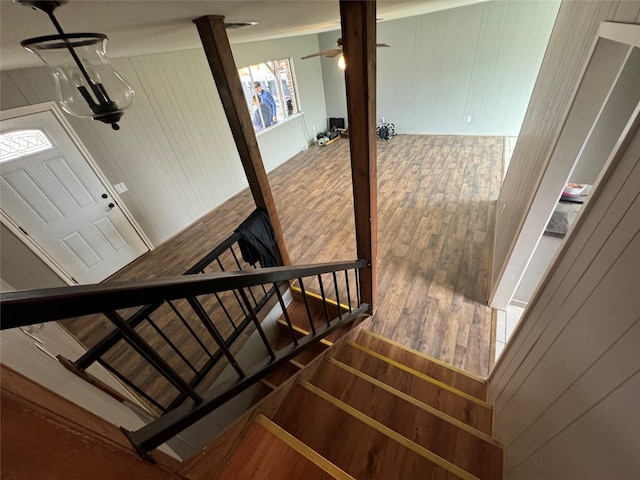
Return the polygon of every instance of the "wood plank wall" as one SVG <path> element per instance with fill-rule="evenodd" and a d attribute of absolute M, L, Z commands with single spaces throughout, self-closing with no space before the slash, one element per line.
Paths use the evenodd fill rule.
<path fill-rule="evenodd" d="M 392 48 L 379 48 L 377 53 L 378 67 L 377 116 L 393 123 L 400 133 L 511 135 L 518 134 L 560 3 L 555 1 L 490 1 L 408 18 L 378 22 L 377 41 L 389 44 Z M 346 117 L 343 74 L 336 66 L 336 58 L 321 58 L 328 117 Z M 334 31 L 318 35 L 321 49 L 333 49 L 340 32 Z"/>
<path fill-rule="evenodd" d="M 581 478 L 586 479 L 637 479 L 640 463 L 637 451 L 640 419 L 636 404 L 640 396 L 640 297 L 637 292 L 640 281 L 640 135 L 637 121 L 635 137 L 605 185 L 594 194 L 571 239 L 559 254 L 559 261 L 525 314 L 511 342 L 490 378 L 489 399 L 495 406 L 495 436 L 504 443 L 507 453 L 507 478 L 512 480 Z"/>
<path fill-rule="evenodd" d="M 98 122 L 68 117 L 73 127 L 107 177 L 114 184 L 124 182 L 130 190 L 120 196 L 154 245 L 158 245 L 243 189 L 247 184 L 223 109 L 202 49 L 117 59 L 113 61 L 114 66 L 131 84 L 136 92 L 136 101 L 123 117 L 120 131 L 116 132 Z M 304 114 L 259 135 L 258 140 L 267 171 L 272 170 L 306 147 L 313 134 L 305 130 L 305 124 L 324 125 L 326 117 L 319 59 L 300 61 L 301 55 L 318 50 L 317 35 L 310 35 L 293 38 L 243 44 L 231 46 L 238 67 L 281 58 L 293 57 L 301 105 Z M 2 72 L 0 87 L 2 110 L 48 101 L 54 99 L 53 84 L 42 67 Z"/>
<path fill-rule="evenodd" d="M 603 20 L 627 23 L 640 23 L 640 1 L 565 1 L 561 6 L 531 99 L 499 198 L 492 272 L 492 292 L 495 292 L 501 281 L 508 282 L 507 289 L 514 291 L 531 255 L 544 228 L 547 218 L 536 219 L 540 224 L 539 232 L 523 231 L 523 227 L 546 169 L 580 75 L 591 49 L 598 27 Z M 504 308 L 511 294 L 507 292 L 499 296 L 502 304 L 494 303 L 498 308 Z M 508 265 L 510 269 L 507 276 L 504 272 Z"/>

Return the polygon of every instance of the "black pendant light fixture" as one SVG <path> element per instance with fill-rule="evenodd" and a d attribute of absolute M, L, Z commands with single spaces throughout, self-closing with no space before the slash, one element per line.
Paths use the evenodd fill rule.
<path fill-rule="evenodd" d="M 25 49 L 38 55 L 48 66 L 56 87 L 57 101 L 63 110 L 74 116 L 91 118 L 111 125 L 114 130 L 119 130 L 118 122 L 126 109 L 134 102 L 134 92 L 130 85 L 114 70 L 106 55 L 107 35 L 96 33 L 79 33 L 65 34 L 53 13 L 58 6 L 65 4 L 68 0 L 43 1 L 17 0 L 21 4 L 47 13 L 59 34 L 26 39 L 20 43 Z"/>

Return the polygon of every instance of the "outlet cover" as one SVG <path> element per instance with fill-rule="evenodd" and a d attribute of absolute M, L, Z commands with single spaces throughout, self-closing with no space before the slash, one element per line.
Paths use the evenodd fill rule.
<path fill-rule="evenodd" d="M 128 189 L 124 183 L 119 183 L 115 185 L 114 186 L 115 190 L 120 194 L 124 193 L 128 191 Z"/>

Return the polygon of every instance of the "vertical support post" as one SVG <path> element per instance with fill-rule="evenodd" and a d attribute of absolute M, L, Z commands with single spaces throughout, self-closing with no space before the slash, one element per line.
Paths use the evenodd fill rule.
<path fill-rule="evenodd" d="M 226 115 L 256 206 L 267 213 L 271 221 L 277 241 L 276 254 L 278 265 L 291 265 L 287 248 L 284 240 L 281 226 L 249 113 L 236 66 L 225 29 L 223 16 L 209 15 L 194 20 Z"/>
<path fill-rule="evenodd" d="M 361 301 L 370 305 L 371 313 L 375 313 L 377 302 L 377 169 L 375 128 L 376 122 L 376 1 L 340 0 L 340 9 L 343 47 L 346 63 L 345 76 L 354 203 L 357 252 L 358 259 L 367 259 L 369 266 L 360 270 Z"/>

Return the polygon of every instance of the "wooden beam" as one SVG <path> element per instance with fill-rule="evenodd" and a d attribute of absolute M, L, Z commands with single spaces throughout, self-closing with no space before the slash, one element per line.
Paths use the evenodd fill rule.
<path fill-rule="evenodd" d="M 340 0 L 340 8 L 343 46 L 346 63 L 345 76 L 349 131 L 357 249 L 358 258 L 367 260 L 370 266 L 361 270 L 360 285 L 362 302 L 371 304 L 371 313 L 375 313 L 377 301 L 377 170 L 375 129 L 376 125 L 376 1 L 362 1 Z"/>
<path fill-rule="evenodd" d="M 271 221 L 277 241 L 277 260 L 280 265 L 290 265 L 291 263 L 286 245 L 283 238 L 282 229 L 256 138 L 237 69 L 225 29 L 223 16 L 209 15 L 193 20 L 198 30 L 217 89 L 255 202 L 256 206 L 267 213 Z"/>

